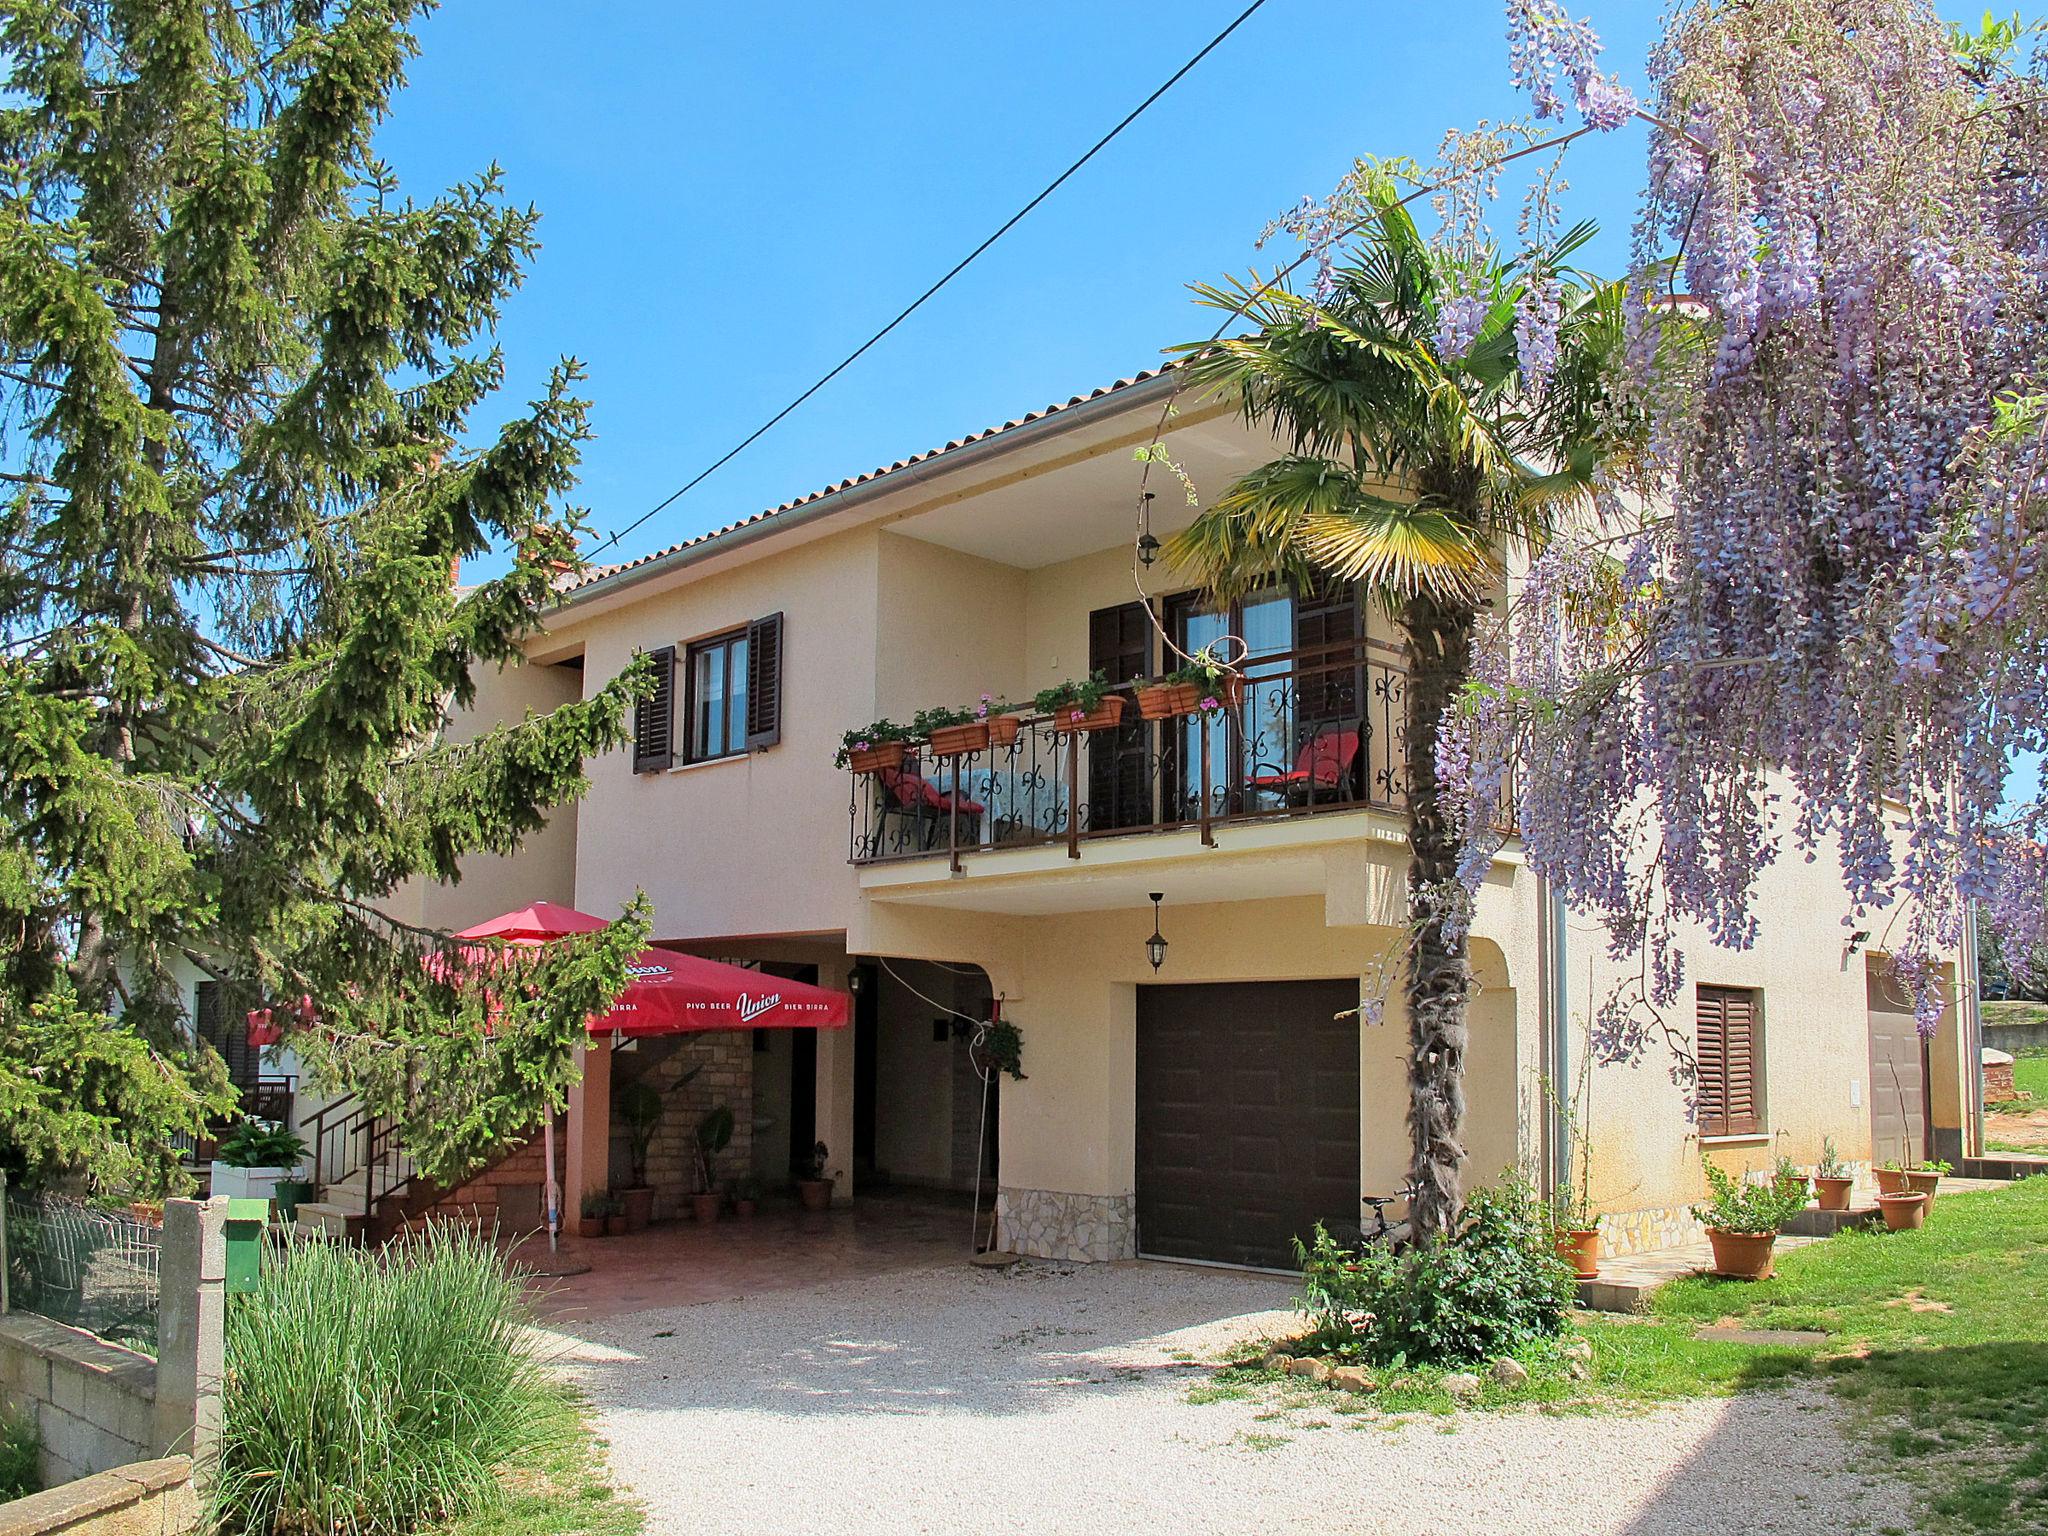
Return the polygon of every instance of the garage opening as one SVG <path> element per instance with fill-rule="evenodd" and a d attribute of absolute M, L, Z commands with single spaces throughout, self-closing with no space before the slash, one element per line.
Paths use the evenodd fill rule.
<path fill-rule="evenodd" d="M 1334 980 L 1140 987 L 1137 1000 L 1136 1193 L 1140 1251 L 1147 1255 L 1285 1269 L 1294 1267 L 1293 1239 L 1310 1237 L 1316 1223 L 1354 1223 L 1358 1220 L 1361 1152 L 1358 981 Z"/>

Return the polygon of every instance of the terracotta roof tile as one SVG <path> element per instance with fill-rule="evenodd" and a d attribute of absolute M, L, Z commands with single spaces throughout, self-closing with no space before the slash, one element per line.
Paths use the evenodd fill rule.
<path fill-rule="evenodd" d="M 1161 376 L 1173 366 L 1169 364 L 1156 369 L 1147 370 L 1027 414 L 839 482 L 631 560 L 591 567 L 578 580 L 560 589 L 565 600 L 589 586 L 629 570 L 656 563 L 741 529 L 767 521 L 848 489 L 939 458 L 958 449 Z"/>

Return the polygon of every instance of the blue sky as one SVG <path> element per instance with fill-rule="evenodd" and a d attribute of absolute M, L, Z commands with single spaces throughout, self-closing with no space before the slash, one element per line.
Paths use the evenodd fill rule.
<path fill-rule="evenodd" d="M 525 399 L 558 354 L 586 361 L 596 429 L 579 495 L 600 531 L 623 527 L 725 451 L 973 247 L 1239 13 L 1245 0 L 957 6 L 905 4 L 690 7 L 641 1 L 577 7 L 527 0 L 451 0 L 420 32 L 424 49 L 379 148 L 419 194 L 499 161 L 511 195 L 541 207 L 544 248 L 501 328 L 514 390 Z M 1184 285 L 1245 267 L 1264 222 L 1306 193 L 1327 191 L 1359 152 L 1431 158 L 1445 128 L 1523 110 L 1507 83 L 1501 6 L 1485 0 L 1422 7 L 1361 0 L 1274 0 L 935 301 L 761 443 L 610 552 L 639 553 L 1155 364 L 1162 346 L 1209 330 Z M 1641 165 L 1641 134 L 1629 130 L 1574 149 L 1568 211 L 1604 224 L 1588 265 L 1620 268 Z M 1637 80 L 1658 8 L 1633 0 L 1586 0 L 1617 69 Z"/>

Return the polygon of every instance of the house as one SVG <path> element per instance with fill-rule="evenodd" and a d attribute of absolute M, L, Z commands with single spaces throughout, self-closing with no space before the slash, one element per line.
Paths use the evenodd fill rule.
<path fill-rule="evenodd" d="M 739 1111 L 722 1174 L 778 1183 L 822 1140 L 842 1199 L 878 1182 L 992 1188 L 1003 1245 L 1074 1261 L 1156 1256 L 1275 1266 L 1313 1220 L 1357 1221 L 1361 1193 L 1393 1194 L 1405 1177 L 1405 1041 L 1397 985 L 1406 853 L 1399 811 L 1403 681 L 1399 636 L 1347 588 L 1269 590 L 1221 612 L 1135 552 L 1138 465 L 1176 380 L 1145 373 L 821 490 L 570 584 L 523 666 L 487 676 L 457 735 L 578 697 L 646 651 L 662 666 L 663 692 L 638 714 L 634 746 L 591 764 L 592 790 L 512 858 L 474 858 L 459 885 L 409 891 L 407 917 L 452 929 L 537 898 L 607 914 L 645 890 L 659 943 L 856 993 L 856 1028 L 690 1037 L 619 1056 L 595 1038 L 567 1120 L 567 1206 L 620 1180 L 622 1145 L 608 1108 L 615 1085 L 640 1074 Z M 1826 1138 L 1850 1161 L 1974 1151 L 1974 1000 L 1966 994 L 1925 1044 L 1876 953 L 1841 927 L 1844 897 L 1827 861 L 1783 861 L 1764 882 L 1761 943 L 1741 953 L 1686 935 L 1691 991 L 1676 1027 L 1699 1063 L 1699 1121 L 1663 1058 L 1593 1070 L 1582 1108 L 1592 1139 L 1592 1190 L 1613 1252 L 1687 1237 L 1704 1154 L 1737 1169 L 1816 1159 Z M 1562 1148 L 1543 1084 L 1577 1081 L 1593 1004 L 1628 974 L 1591 920 L 1560 909 L 1509 837 L 1478 896 L 1466 1146 L 1475 1182 L 1517 1165 L 1553 1180 Z M 1080 734 L 1027 708 L 1038 689 L 1099 670 L 1115 685 L 1162 670 L 1162 633 L 1186 649 L 1234 634 L 1248 654 L 1237 708 Z M 916 747 L 901 768 L 862 775 L 833 765 L 845 730 L 987 696 L 1026 708 L 1014 742 L 950 759 Z M 1209 494 L 1277 450 L 1220 403 L 1179 399 L 1165 441 L 1176 465 Z M 996 1012 L 1021 1032 L 1023 1077 L 982 1081 L 969 1027 Z M 683 1203 L 687 1114 L 649 1159 L 664 1215 Z M 1191 514 L 1175 480 L 1156 475 L 1151 532 L 1165 537 Z M 1362 994 L 1392 994 L 1385 1023 L 1361 1017 Z"/>

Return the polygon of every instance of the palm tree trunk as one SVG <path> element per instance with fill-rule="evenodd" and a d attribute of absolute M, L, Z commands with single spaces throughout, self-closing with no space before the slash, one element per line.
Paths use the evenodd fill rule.
<path fill-rule="evenodd" d="M 1434 1241 L 1453 1231 L 1462 1209 L 1461 1178 L 1464 1149 L 1459 1139 L 1465 1110 L 1464 1074 L 1471 975 L 1463 924 L 1447 932 L 1444 893 L 1454 885 L 1459 845 L 1444 815 L 1436 772 L 1436 743 L 1441 722 L 1470 675 L 1475 617 L 1470 605 L 1417 595 L 1404 604 L 1398 617 L 1407 641 L 1404 762 L 1409 864 L 1410 947 L 1405 987 L 1410 1040 L 1408 1125 L 1411 1137 L 1412 1222 L 1419 1241 Z"/>

